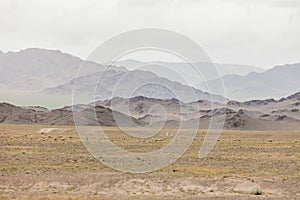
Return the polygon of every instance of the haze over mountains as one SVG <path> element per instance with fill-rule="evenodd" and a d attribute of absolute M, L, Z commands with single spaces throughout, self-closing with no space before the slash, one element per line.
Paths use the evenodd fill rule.
<path fill-rule="evenodd" d="M 50 108 L 71 104 L 71 95 L 76 74 L 84 60 L 69 54 L 63 53 L 58 50 L 50 50 L 33 48 L 15 52 L 0 53 L 0 69 L 1 71 L 0 82 L 1 101 L 6 101 L 21 105 L 42 105 Z M 151 98 L 164 99 L 170 99 L 175 98 L 184 102 L 194 101 L 195 99 L 202 100 L 210 100 L 210 95 L 205 85 L 201 82 L 203 79 L 191 71 L 193 69 L 185 63 L 156 62 L 157 64 L 132 60 L 127 60 L 114 63 L 119 66 L 110 66 L 109 71 L 105 72 L 103 77 L 103 81 L 99 83 L 97 98 L 102 100 L 109 99 L 120 96 L 126 98 L 134 96 L 143 96 Z M 218 68 L 223 76 L 227 97 L 232 100 L 244 100 L 274 98 L 280 98 L 300 91 L 299 75 L 300 64 L 288 65 L 278 67 L 265 71 L 261 68 L 228 64 L 217 64 Z M 101 72 L 106 66 L 90 61 L 84 63 L 88 67 L 81 76 L 77 80 L 82 83 L 78 91 L 90 98 L 93 93 L 95 88 L 91 88 Z M 220 102 L 229 100 L 219 95 L 222 94 L 220 84 L 221 79 L 216 79 L 216 74 L 209 71 L 213 67 L 213 63 L 194 63 L 206 75 L 206 79 L 213 92 L 213 101 Z M 147 81 L 152 83 L 139 88 L 139 86 Z M 112 89 L 118 84 L 119 90 Z M 132 70 L 138 65 L 143 67 Z M 134 90 L 134 94 L 129 94 L 130 90 Z M 166 70 L 167 66 L 173 70 Z M 55 106 L 51 104 L 56 101 Z M 196 95 L 189 95 L 194 92 Z M 40 101 L 38 97 L 42 97 Z M 196 85 L 194 88 L 190 87 Z"/>
<path fill-rule="evenodd" d="M 140 70 L 149 71 L 166 78 L 170 80 L 180 82 L 184 84 L 187 81 L 193 86 L 198 86 L 199 82 L 217 79 L 223 76 L 231 74 L 241 75 L 245 75 L 251 72 L 261 72 L 265 71 L 265 69 L 253 66 L 242 65 L 232 64 L 217 64 L 206 62 L 201 62 L 193 63 L 193 66 L 187 63 L 165 62 L 158 61 L 152 62 L 144 62 L 131 59 L 123 60 L 124 61 L 115 62 L 114 65 L 124 67 L 130 70 L 136 69 Z M 199 71 L 206 77 L 201 77 L 201 75 L 195 74 L 193 67 L 198 67 Z M 218 69 L 219 73 L 214 73 L 214 68 Z M 184 78 L 189 80 L 182 80 Z"/>
<path fill-rule="evenodd" d="M 112 70 L 110 70 L 103 73 L 95 73 L 80 77 L 76 79 L 78 87 L 77 87 L 76 91 L 81 96 L 86 96 L 87 98 L 93 99 L 94 94 L 96 99 L 110 99 L 114 97 L 124 97 L 141 96 L 162 99 L 170 99 L 174 98 L 184 102 L 188 102 L 195 101 L 199 99 L 205 100 L 209 100 L 217 102 L 227 102 L 228 100 L 224 97 L 203 92 L 177 82 L 171 81 L 165 78 L 157 76 L 151 72 L 136 70 L 124 72 Z M 48 94 L 54 94 L 56 95 L 63 94 L 72 95 L 75 79 L 67 83 L 51 89 L 46 89 L 42 92 Z M 97 90 L 92 90 L 89 88 L 95 88 L 97 85 Z M 101 75 L 101 80 L 98 79 Z"/>
<path fill-rule="evenodd" d="M 85 125 L 96 125 L 113 126 L 117 125 L 114 116 L 118 116 L 124 122 L 132 120 L 135 124 L 143 126 L 155 126 L 162 125 L 166 127 L 177 128 L 182 120 L 188 125 L 200 120 L 199 128 L 208 128 L 211 117 L 226 114 L 224 128 L 229 129 L 256 130 L 294 130 L 299 131 L 300 121 L 300 64 L 278 66 L 265 71 L 257 67 L 221 64 L 217 66 L 223 75 L 224 84 L 229 100 L 222 95 L 221 79 L 216 77 L 216 73 L 210 73 L 213 63 L 193 63 L 206 75 L 207 83 L 216 94 L 209 94 L 205 85 L 186 63 L 178 63 L 156 62 L 156 64 L 131 60 L 114 63 L 119 66 L 105 66 L 91 61 L 85 62 L 85 69 L 77 79 L 76 75 L 84 60 L 56 50 L 48 50 L 35 48 L 16 52 L 0 53 L 0 68 L 1 72 L 0 83 L 1 101 L 5 101 L 10 103 L 0 103 L 0 123 L 25 123 L 59 125 L 74 125 L 71 100 L 74 84 L 76 82 L 75 90 L 78 95 L 84 97 L 82 102 L 76 102 L 74 109 L 75 115 L 79 115 Z M 16 95 L 21 93 L 27 94 L 36 100 L 35 94 L 45 98 L 38 103 L 32 103 L 28 102 L 24 105 L 34 105 L 22 107 L 12 105 L 13 101 L 5 100 L 9 95 L 13 98 L 24 102 L 24 98 Z M 51 101 L 61 101 L 60 97 L 66 101 L 60 109 L 49 110 L 38 105 L 49 107 L 44 99 Z M 238 99 L 244 99 L 249 100 L 242 102 Z M 187 80 L 181 79 L 183 75 Z"/>
<path fill-rule="evenodd" d="M 225 87 L 226 91 L 226 95 L 229 99 L 242 100 L 256 99 L 273 98 L 280 98 L 296 92 L 300 91 L 300 63 L 295 64 L 291 64 L 282 66 L 277 66 L 264 72 L 260 73 L 253 72 L 248 74 L 244 76 L 236 75 L 227 75 L 222 77 Z M 218 79 L 209 81 L 208 84 L 217 92 L 222 92 L 218 87 Z M 205 91 L 205 84 L 201 83 L 196 87 Z"/>
<path fill-rule="evenodd" d="M 0 88 L 4 90 L 30 90 L 28 91 L 37 90 L 41 90 L 49 87 L 53 87 L 67 82 L 74 78 L 83 60 L 77 57 L 62 52 L 58 50 L 50 50 L 34 48 L 23 50 L 17 52 L 11 52 L 3 53 L 0 57 L 0 68 L 1 72 L 0 81 Z M 97 64 L 93 62 L 87 62 L 87 63 L 89 69 L 88 73 L 98 72 L 99 68 L 104 68 L 104 66 Z M 126 70 L 123 68 L 117 67 L 119 68 L 113 68 L 116 70 Z"/>

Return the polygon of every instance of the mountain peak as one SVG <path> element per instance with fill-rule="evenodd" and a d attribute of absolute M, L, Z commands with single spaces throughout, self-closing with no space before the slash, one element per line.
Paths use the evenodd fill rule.
<path fill-rule="evenodd" d="M 51 49 L 41 48 L 35 47 L 32 47 L 28 48 L 22 49 L 18 51 L 7 51 L 11 53 L 15 53 L 30 52 L 51 52 L 64 53 L 62 52 L 61 51 L 57 49 L 58 50 Z"/>
<path fill-rule="evenodd" d="M 300 92 L 298 92 L 296 93 L 291 95 L 285 98 L 280 99 L 279 101 L 292 100 L 300 100 Z"/>
<path fill-rule="evenodd" d="M 30 48 L 22 49 L 18 51 L 9 51 L 6 53 L 8 57 L 9 56 L 22 56 L 34 58 L 35 57 L 39 59 L 42 57 L 42 58 L 46 59 L 61 58 L 65 57 L 71 59 L 73 58 L 78 60 L 83 61 L 81 58 L 71 55 L 73 54 L 65 53 L 63 52 L 58 49 L 56 49 L 58 50 L 33 47 L 34 48 Z"/>
<path fill-rule="evenodd" d="M 252 99 L 280 98 L 296 92 L 300 91 L 299 77 L 300 71 L 300 63 L 295 64 L 289 64 L 280 66 L 276 66 L 264 72 L 258 73 L 253 72 L 249 74 L 244 76 L 238 75 L 227 75 L 222 77 L 227 97 L 232 100 L 245 101 Z M 218 83 L 219 79 L 211 81 L 208 81 L 207 85 L 208 84 L 216 94 L 222 94 L 222 90 L 218 88 Z M 199 84 L 199 89 L 205 90 L 206 86 L 203 84 Z"/>

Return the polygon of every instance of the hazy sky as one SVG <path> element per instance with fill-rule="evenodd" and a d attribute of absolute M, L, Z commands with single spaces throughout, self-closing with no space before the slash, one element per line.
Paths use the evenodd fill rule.
<path fill-rule="evenodd" d="M 30 47 L 57 49 L 84 58 L 96 47 L 104 41 L 114 35 L 129 30 L 148 27 L 165 28 L 183 33 L 200 44 L 207 52 L 214 62 L 245 64 L 269 67 L 282 64 L 300 62 L 300 0 L 294 0 L 105 0 L 25 0 L 0 0 L 0 49 L 5 52 L 11 50 L 15 51 Z"/>

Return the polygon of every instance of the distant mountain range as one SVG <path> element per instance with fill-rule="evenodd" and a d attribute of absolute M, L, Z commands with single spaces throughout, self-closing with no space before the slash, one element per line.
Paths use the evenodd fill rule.
<path fill-rule="evenodd" d="M 184 103 L 175 99 L 156 99 L 139 96 L 131 98 L 124 98 L 116 97 L 112 99 L 94 102 L 90 104 L 83 104 L 71 106 L 67 106 L 59 109 L 51 110 L 37 106 L 31 107 L 20 107 L 5 103 L 0 103 L 0 123 L 11 124 L 38 124 L 61 125 L 74 125 L 73 114 L 76 115 L 82 125 L 93 126 L 117 126 L 116 119 L 120 120 L 118 125 L 129 125 L 125 122 L 132 120 L 135 125 L 156 127 L 164 123 L 164 127 L 173 128 L 178 128 L 183 121 L 187 126 L 199 120 L 199 128 L 204 129 L 208 128 L 212 116 L 226 115 L 224 129 L 246 130 L 291 131 L 300 131 L 300 93 L 295 94 L 278 100 L 271 99 L 261 100 L 253 100 L 245 102 L 230 101 L 227 104 L 215 103 L 207 101 L 200 101 Z"/>
<path fill-rule="evenodd" d="M 300 63 L 288 65 L 277 66 L 264 72 L 259 73 L 253 72 L 248 74 L 244 76 L 238 75 L 227 75 L 222 77 L 224 84 L 226 92 L 226 96 L 230 99 L 240 100 L 257 99 L 274 98 L 278 98 L 300 91 Z M 218 86 L 220 79 L 212 80 L 207 82 L 213 89 L 217 94 L 222 92 Z M 197 88 L 206 91 L 206 87 L 205 83 L 202 83 L 197 86 Z"/>
<path fill-rule="evenodd" d="M 82 59 L 62 52 L 58 50 L 50 50 L 34 48 L 23 50 L 17 52 L 9 52 L 0 54 L 0 68 L 1 72 L 0 81 L 0 89 L 5 90 L 38 91 L 50 87 L 55 87 L 58 85 L 66 83 L 75 77 L 78 70 L 83 61 Z M 105 66 L 92 62 L 88 62 L 86 63 L 88 70 L 84 71 L 87 74 L 99 71 L 99 69 L 104 69 Z M 114 70 L 126 70 L 125 68 L 117 67 L 113 67 Z"/>
<path fill-rule="evenodd" d="M 198 90 L 186 85 L 184 85 L 178 82 L 171 81 L 165 78 L 157 76 L 151 72 L 136 70 L 123 72 L 121 71 L 110 70 L 103 73 L 104 74 L 95 73 L 80 77 L 76 79 L 77 84 L 76 93 L 81 96 L 85 96 L 88 98 L 92 99 L 95 94 L 95 98 L 100 100 L 110 99 L 114 97 L 123 97 L 125 98 L 137 96 L 141 96 L 160 99 L 170 99 L 174 98 L 184 102 L 189 102 L 199 100 L 208 100 L 216 102 L 227 102 L 227 99 L 219 95 L 210 95 L 209 93 Z M 61 85 L 55 88 L 45 89 L 42 93 L 49 94 L 53 94 L 57 95 L 62 94 L 72 95 L 75 78 L 66 84 Z M 101 80 L 98 79 L 101 75 Z M 96 90 L 93 89 L 97 86 Z"/>
<path fill-rule="evenodd" d="M 6 53 L 0 52 L 0 68 L 1 72 L 0 81 L 0 89 L 29 91 L 36 90 L 40 90 L 68 83 L 70 80 L 74 79 L 80 67 L 84 60 L 58 50 L 51 50 L 35 48 L 30 48 L 16 52 L 8 52 Z M 116 63 L 116 66 L 111 66 L 110 69 L 117 71 L 122 71 L 133 70 L 137 65 L 141 65 L 145 66 L 139 70 L 141 70 L 153 72 L 155 74 L 173 81 L 184 83 L 179 77 L 171 73 L 167 70 L 163 70 L 162 65 L 171 67 L 173 71 L 180 70 L 178 71 L 188 78 L 193 84 L 188 85 L 194 85 L 200 83 L 199 76 L 195 76 L 195 73 L 188 73 L 191 71 L 191 67 L 185 63 L 167 63 L 159 62 L 160 66 L 154 66 L 149 63 L 145 63 L 133 60 L 128 60 Z M 255 67 L 226 64 L 218 64 L 221 74 L 245 74 L 252 71 L 262 71 L 263 69 Z M 101 71 L 107 66 L 90 61 L 85 63 L 86 69 L 82 75 L 86 75 Z M 214 73 L 209 74 L 213 65 L 212 63 L 195 63 L 200 67 L 203 72 L 207 72 L 208 76 L 204 78 L 208 80 L 217 78 Z"/>
<path fill-rule="evenodd" d="M 0 69 L 2 73 L 0 80 L 0 91 L 16 91 L 15 93 L 26 92 L 30 91 L 29 96 L 36 96 L 31 93 L 38 93 L 44 97 L 47 95 L 69 95 L 70 99 L 76 75 L 81 65 L 84 61 L 81 59 L 68 54 L 63 53 L 57 50 L 49 50 L 33 48 L 15 52 L 8 52 L 0 56 Z M 134 90 L 143 84 L 148 81 L 153 83 L 135 91 L 134 96 L 142 96 L 165 99 L 172 98 L 177 98 L 183 101 L 189 101 L 197 99 L 210 99 L 210 94 L 190 87 L 179 82 L 172 81 L 149 72 L 138 70 L 132 70 L 128 71 L 125 67 L 110 66 L 109 71 L 105 72 L 104 79 L 100 84 L 97 96 L 98 99 L 108 99 L 115 96 L 130 97 L 129 92 L 130 88 Z M 104 70 L 107 66 L 88 61 L 85 64 L 85 70 L 77 80 L 82 83 L 78 91 L 89 97 L 91 96 L 94 90 L 91 86 L 98 81 L 100 72 Z M 117 93 L 113 88 L 120 78 L 124 79 L 123 84 L 119 84 L 123 90 L 119 89 Z M 212 95 L 213 101 L 223 101 L 223 97 L 216 95 Z M 190 93 L 196 93 L 192 98 Z M 6 95 L 15 95 L 13 94 L 3 93 Z"/>
<path fill-rule="evenodd" d="M 164 99 L 170 99 L 175 98 L 184 102 L 188 102 L 197 98 L 200 100 L 209 100 L 212 95 L 213 101 L 220 102 L 228 100 L 221 96 L 220 78 L 216 77 L 217 74 L 213 63 L 192 63 L 206 76 L 202 79 L 188 63 L 181 63 L 156 62 L 157 64 L 132 60 L 126 60 L 115 63 L 117 66 L 110 66 L 109 71 L 105 72 L 102 80 L 98 85 L 98 89 L 96 92 L 96 98 L 101 100 L 110 99 L 114 97 L 122 97 L 126 98 L 134 96 L 143 96 L 151 98 Z M 27 103 L 37 104 L 48 106 L 53 100 L 59 102 L 60 98 L 55 96 L 67 95 L 62 98 L 66 103 L 66 99 L 71 99 L 71 94 L 76 75 L 81 65 L 84 61 L 79 58 L 62 52 L 58 50 L 51 50 L 32 48 L 16 52 L 0 53 L 0 69 L 1 71 L 0 82 L 1 101 L 17 102 L 19 105 L 25 98 Z M 294 93 L 300 90 L 299 77 L 298 79 L 300 64 L 288 65 L 278 67 L 265 71 L 260 68 L 249 66 L 226 64 L 215 64 L 223 77 L 227 96 L 231 100 L 244 100 L 255 99 L 276 98 Z M 77 91 L 90 98 L 95 88 L 92 88 L 97 80 L 100 73 L 105 69 L 105 65 L 96 63 L 88 60 L 85 64 L 86 68 L 77 80 L 81 84 Z M 213 94 L 209 94 L 205 84 L 200 82 L 204 80 L 208 80 L 208 84 Z M 44 98 L 52 99 L 50 103 L 45 103 Z M 40 102 L 34 101 L 30 99 L 38 100 L 37 96 L 42 97 Z M 119 89 L 117 91 L 112 87 L 117 85 Z M 134 94 L 129 94 L 130 90 L 133 90 Z M 151 82 L 149 84 L 142 86 L 146 82 Z M 167 66 L 172 70 L 165 70 Z M 55 105 L 68 105 L 63 103 Z M 136 69 L 137 66 L 143 66 Z M 191 95 L 194 91 L 195 95 Z"/>
<path fill-rule="evenodd" d="M 151 62 L 145 62 L 129 59 L 130 60 L 125 60 L 113 63 L 114 65 L 124 67 L 130 70 L 138 69 L 139 70 L 149 71 L 159 76 L 164 77 L 170 80 L 180 82 L 184 84 L 189 83 L 189 85 L 195 86 L 199 84 L 200 82 L 204 81 L 213 80 L 229 74 L 245 75 L 251 72 L 261 72 L 265 71 L 265 69 L 253 66 L 242 65 L 232 64 L 219 64 L 215 63 L 203 62 L 192 63 L 193 66 L 187 63 L 163 62 L 159 61 Z M 195 66 L 197 69 L 204 77 L 201 77 L 194 68 Z M 215 70 L 216 67 L 218 71 Z"/>

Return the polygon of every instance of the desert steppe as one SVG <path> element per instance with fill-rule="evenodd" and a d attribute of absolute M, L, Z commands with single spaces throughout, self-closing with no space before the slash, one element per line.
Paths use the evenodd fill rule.
<path fill-rule="evenodd" d="M 173 164 L 154 172 L 141 174 L 135 174 L 119 172 L 104 165 L 93 157 L 83 146 L 73 126 L 25 125 L 0 125 L 0 147 L 1 151 L 0 160 L 0 199 L 140 199 L 300 199 L 300 132 L 245 131 L 224 130 L 212 152 L 205 158 L 199 160 L 198 155 L 206 130 L 199 130 L 194 142 L 187 152 Z M 175 129 L 164 129 L 156 136 L 146 139 L 137 139 L 122 133 L 119 128 L 108 127 L 105 128 L 109 138 L 117 145 L 127 150 L 136 152 L 151 151 L 168 144 Z"/>

